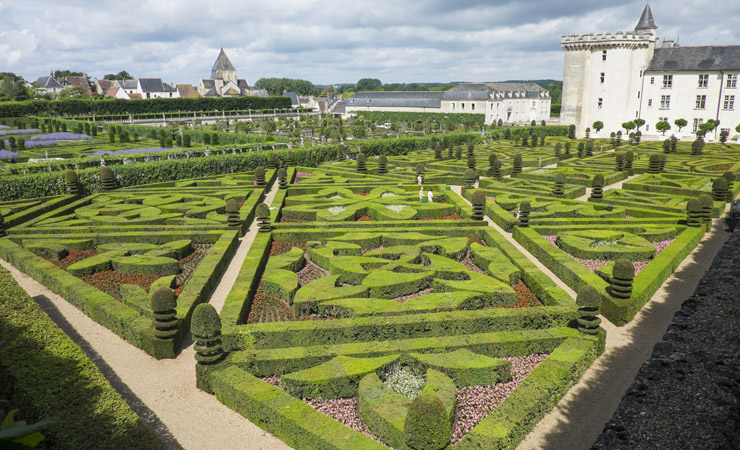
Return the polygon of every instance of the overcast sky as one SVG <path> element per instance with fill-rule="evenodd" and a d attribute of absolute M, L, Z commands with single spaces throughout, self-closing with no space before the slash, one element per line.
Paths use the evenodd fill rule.
<path fill-rule="evenodd" d="M 0 0 L 0 72 L 11 71 L 33 81 L 51 70 L 64 69 L 87 72 L 93 78 L 124 70 L 137 77 L 159 77 L 168 82 L 197 84 L 198 79 L 209 77 L 211 67 L 222 45 L 240 76 L 252 83 L 263 77 L 303 78 L 318 84 L 353 82 L 364 77 L 378 78 L 384 82 L 502 81 L 509 79 L 562 79 L 564 56 L 559 44 L 561 34 L 633 30 L 645 5 L 644 1 L 624 2 L 617 6 L 606 6 L 616 2 L 577 0 L 530 0 L 510 1 L 456 0 L 383 1 L 289 0 L 234 1 L 216 0 L 152 0 L 131 2 L 100 0 Z M 740 0 L 651 1 L 651 6 L 660 38 L 679 39 L 682 45 L 740 45 Z"/>

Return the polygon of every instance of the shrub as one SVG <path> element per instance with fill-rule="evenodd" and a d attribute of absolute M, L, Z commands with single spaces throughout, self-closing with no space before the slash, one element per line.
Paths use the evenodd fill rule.
<path fill-rule="evenodd" d="M 112 171 L 109 167 L 105 166 L 101 168 L 101 179 L 102 187 L 103 191 L 108 191 L 113 190 L 116 188 L 114 175 Z"/>
<path fill-rule="evenodd" d="M 474 156 L 474 152 L 475 146 L 472 144 L 468 144 L 467 149 L 467 154 L 468 158 L 473 158 Z"/>
<path fill-rule="evenodd" d="M 472 169 L 467 169 L 464 171 L 463 178 L 464 184 L 466 188 L 472 188 L 474 185 L 476 181 L 477 176 L 474 170 Z"/>
<path fill-rule="evenodd" d="M 596 199 L 603 199 L 603 187 L 605 182 L 603 174 L 598 174 L 593 177 L 592 181 L 592 185 L 591 198 Z"/>
<path fill-rule="evenodd" d="M 219 137 L 217 133 L 213 133 L 211 136 L 211 143 L 214 145 L 218 145 L 219 143 Z"/>
<path fill-rule="evenodd" d="M 442 148 L 439 143 L 437 143 L 434 148 L 434 151 L 435 159 L 440 160 L 442 159 Z"/>
<path fill-rule="evenodd" d="M 590 285 L 586 284 L 579 290 L 576 298 L 576 302 L 579 306 L 578 315 L 578 330 L 582 333 L 592 335 L 598 334 L 599 327 L 601 320 L 598 316 L 602 300 L 601 296 L 597 289 Z"/>
<path fill-rule="evenodd" d="M 239 217 L 239 205 L 236 199 L 232 198 L 226 202 L 227 222 L 228 226 L 233 227 L 237 227 L 241 226 L 241 221 Z"/>
<path fill-rule="evenodd" d="M 582 141 L 578 143 L 577 150 L 577 154 L 578 158 L 584 157 L 583 156 L 585 148 L 585 143 Z"/>
<path fill-rule="evenodd" d="M 529 227 L 529 217 L 531 210 L 531 204 L 527 201 L 522 201 L 519 206 L 519 221 L 518 226 L 523 227 Z"/>
<path fill-rule="evenodd" d="M 387 165 L 387 157 L 384 155 L 382 155 L 378 157 L 378 173 L 383 174 L 387 173 L 388 172 Z"/>
<path fill-rule="evenodd" d="M 593 141 L 590 140 L 586 142 L 585 147 L 585 156 L 588 157 L 593 156 Z"/>
<path fill-rule="evenodd" d="M 576 137 L 576 129 L 575 125 L 569 125 L 568 132 L 568 137 L 571 139 L 575 139 Z"/>
<path fill-rule="evenodd" d="M 210 145 L 211 143 L 211 138 L 210 134 L 206 134 L 208 133 L 204 134 L 203 135 L 203 144 L 206 145 Z"/>
<path fill-rule="evenodd" d="M 712 187 L 712 197 L 714 201 L 727 201 L 727 194 L 728 186 L 727 179 L 721 176 L 716 178 L 713 182 Z"/>
<path fill-rule="evenodd" d="M 670 139 L 667 139 L 663 141 L 662 146 L 663 152 L 666 153 L 666 154 L 671 152 L 671 143 Z"/>
<path fill-rule="evenodd" d="M 177 304 L 174 292 L 166 286 L 162 286 L 155 290 L 151 298 L 151 307 L 153 314 L 153 323 L 155 330 L 155 336 L 160 339 L 172 339 L 178 334 L 178 320 L 176 317 L 176 308 Z"/>
<path fill-rule="evenodd" d="M 191 138 L 190 134 L 185 133 L 183 137 L 183 147 L 187 148 L 191 147 Z"/>
<path fill-rule="evenodd" d="M 79 190 L 78 185 L 78 180 L 77 173 L 73 170 L 67 170 L 65 173 L 65 181 L 68 194 L 78 194 Z"/>
<path fill-rule="evenodd" d="M 288 151 L 285 156 L 285 160 L 286 166 L 291 167 L 297 166 L 296 165 L 295 155 L 292 151 Z"/>
<path fill-rule="evenodd" d="M 432 393 L 423 393 L 414 399 L 409 407 L 404 425 L 404 441 L 411 448 L 415 450 L 438 450 L 447 447 L 451 440 L 451 426 L 450 419 L 440 398 Z"/>
<path fill-rule="evenodd" d="M 261 203 L 256 207 L 255 214 L 258 220 L 258 232 L 268 232 L 271 230 L 270 217 L 270 211 L 269 206 L 264 203 Z"/>
<path fill-rule="evenodd" d="M 690 199 L 687 203 L 686 207 L 687 215 L 687 226 L 692 227 L 700 227 L 702 223 L 703 218 L 702 209 L 702 204 L 701 200 L 697 199 Z"/>
<path fill-rule="evenodd" d="M 462 148 L 461 146 L 457 146 L 455 149 L 455 158 L 456 160 L 460 160 L 462 157 Z"/>
<path fill-rule="evenodd" d="M 733 199 L 733 185 L 735 180 L 735 176 L 733 172 L 728 170 L 721 175 L 727 180 L 727 191 L 726 200 L 729 201 Z"/>
<path fill-rule="evenodd" d="M 514 177 L 522 172 L 522 155 L 520 154 L 515 154 L 513 158 L 513 162 L 512 177 Z"/>
<path fill-rule="evenodd" d="M 268 153 L 267 154 L 267 164 L 266 164 L 268 169 L 275 169 L 277 166 L 277 158 L 274 152 L 270 152 Z"/>
<path fill-rule="evenodd" d="M 366 163 L 366 155 L 364 152 L 360 152 L 357 157 L 356 164 L 356 168 L 357 172 L 361 173 L 365 173 L 367 172 Z"/>
<path fill-rule="evenodd" d="M 218 314 L 215 308 L 210 303 L 200 303 L 193 312 L 191 323 L 191 332 L 195 340 L 194 350 L 196 351 L 195 358 L 198 364 L 205 365 L 215 364 L 221 360 L 224 354 L 221 344 L 221 322 Z"/>
<path fill-rule="evenodd" d="M 560 158 L 561 154 L 561 149 L 562 147 L 560 143 L 556 143 L 555 147 L 554 145 L 555 156 L 558 158 Z"/>
<path fill-rule="evenodd" d="M 701 212 L 701 216 L 702 220 L 709 228 L 711 225 L 712 216 L 713 202 L 712 198 L 707 194 L 701 194 L 698 198 L 702 205 Z"/>
<path fill-rule="evenodd" d="M 7 235 L 6 231 L 5 230 L 4 218 L 2 214 L 0 212 L 0 237 L 3 237 Z"/>
<path fill-rule="evenodd" d="M 467 160 L 467 167 L 470 169 L 475 169 L 476 165 L 476 161 L 474 157 L 469 157 Z"/>
<path fill-rule="evenodd" d="M 652 174 L 656 174 L 661 172 L 661 166 L 662 158 L 660 154 L 654 153 L 649 156 L 649 164 L 648 168 L 647 173 Z M 666 140 L 664 143 L 664 148 L 666 143 L 670 143 Z M 667 148 L 670 149 L 670 146 Z"/>
<path fill-rule="evenodd" d="M 629 150 L 625 152 L 624 157 L 624 169 L 627 170 L 631 170 L 632 168 L 634 158 L 634 154 L 632 150 Z"/>
<path fill-rule="evenodd" d="M 484 192 L 480 190 L 477 190 L 473 193 L 471 201 L 473 210 L 472 217 L 473 220 L 483 220 L 487 198 Z"/>
<path fill-rule="evenodd" d="M 287 182 L 287 172 L 285 168 L 282 167 L 277 170 L 277 174 L 279 186 L 282 190 L 283 189 L 287 188 L 288 183 Z"/>
<path fill-rule="evenodd" d="M 566 177 L 564 173 L 559 172 L 554 175 L 554 182 L 553 195 L 560 196 L 564 195 L 565 189 Z"/>
<path fill-rule="evenodd" d="M 25 139 L 21 137 L 20 136 L 17 140 L 17 146 L 18 150 L 25 150 Z"/>
<path fill-rule="evenodd" d="M 257 166 L 254 171 L 255 181 L 258 187 L 259 186 L 264 186 L 265 184 L 265 171 L 264 167 L 260 166 Z"/>
<path fill-rule="evenodd" d="M 614 265 L 611 279 L 610 280 L 611 295 L 616 298 L 626 299 L 630 298 L 632 291 L 632 285 L 635 271 L 634 266 L 631 261 L 624 259 L 617 259 Z"/>
<path fill-rule="evenodd" d="M 497 180 L 501 180 L 502 178 L 501 168 L 502 164 L 500 160 L 496 160 L 493 164 L 493 177 Z"/>

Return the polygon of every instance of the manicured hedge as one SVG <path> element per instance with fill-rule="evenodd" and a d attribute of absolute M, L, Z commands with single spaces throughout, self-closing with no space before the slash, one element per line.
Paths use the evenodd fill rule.
<path fill-rule="evenodd" d="M 0 268 L 0 335 L 3 341 L 0 345 L 0 397 L 8 400 L 10 408 L 19 408 L 18 418 L 31 422 L 54 416 L 62 420 L 42 432 L 46 437 L 43 448 L 68 449 L 72 450 L 98 448 L 115 449 L 165 449 L 164 444 L 129 407 L 108 382 L 92 361 L 85 356 L 81 349 L 56 326 L 16 282 L 5 269 Z"/>
<path fill-rule="evenodd" d="M 35 100 L 0 102 L 0 117 L 45 116 L 71 116 L 101 114 L 124 114 L 155 113 L 181 111 L 211 111 L 218 110 L 222 111 L 237 110 L 283 109 L 291 107 L 291 100 L 287 97 L 251 97 L 219 98 L 202 97 L 198 98 L 148 99 L 136 100 L 108 99 L 91 101 L 74 99 L 58 100 Z"/>

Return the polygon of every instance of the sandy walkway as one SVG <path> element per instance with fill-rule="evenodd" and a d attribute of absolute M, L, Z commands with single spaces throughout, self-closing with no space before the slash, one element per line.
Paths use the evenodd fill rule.
<path fill-rule="evenodd" d="M 1 263 L 55 322 L 83 349 L 127 402 L 171 447 L 198 450 L 220 450 L 245 448 L 266 450 L 291 448 L 284 443 L 222 404 L 213 396 L 197 389 L 195 383 L 195 360 L 192 340 L 188 337 L 180 354 L 176 359 L 156 360 L 90 319 L 79 310 L 1 259 Z M 235 254 L 212 296 L 212 301 L 220 310 L 257 232 L 254 224 L 249 233 L 242 238 Z M 275 193 L 270 191 L 265 201 L 269 205 Z"/>

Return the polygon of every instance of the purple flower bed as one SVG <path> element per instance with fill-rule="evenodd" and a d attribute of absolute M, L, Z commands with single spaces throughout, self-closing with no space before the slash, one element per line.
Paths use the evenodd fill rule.
<path fill-rule="evenodd" d="M 40 147 L 53 146 L 58 145 L 58 142 L 53 140 L 27 140 L 24 144 L 26 148 L 33 148 Z M 10 145 L 7 140 L 5 142 L 6 147 Z"/>
<path fill-rule="evenodd" d="M 0 130 L 0 136 L 10 135 L 17 134 L 24 134 L 37 133 L 41 130 L 35 129 L 9 129 L 7 130 Z"/>
<path fill-rule="evenodd" d="M 65 132 L 54 132 L 56 133 L 51 133 L 36 135 L 30 139 L 37 140 L 89 140 L 92 138 L 88 135 L 84 134 L 77 134 Z"/>
<path fill-rule="evenodd" d="M 178 149 L 178 147 L 168 148 L 156 147 L 158 148 L 151 148 L 129 149 L 125 149 L 114 151 L 106 150 L 102 150 L 91 153 L 89 156 L 113 155 L 133 154 L 155 152 L 159 152 Z"/>
<path fill-rule="evenodd" d="M 0 159 L 5 158 L 18 157 L 19 155 L 19 153 L 10 151 L 8 150 L 0 150 Z"/>
<path fill-rule="evenodd" d="M 528 375 L 548 357 L 545 353 L 525 356 L 500 358 L 511 361 L 511 381 L 504 383 L 498 383 L 488 386 L 469 386 L 457 389 L 457 406 L 456 421 L 453 428 L 452 445 L 458 442 L 482 420 L 488 416 L 497 406 L 501 404 Z"/>

